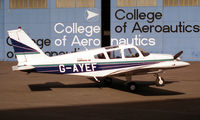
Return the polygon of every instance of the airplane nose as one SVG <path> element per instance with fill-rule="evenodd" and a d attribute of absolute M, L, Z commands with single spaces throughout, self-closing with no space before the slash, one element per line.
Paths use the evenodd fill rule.
<path fill-rule="evenodd" d="M 189 66 L 191 64 L 187 62 L 184 62 L 185 65 L 183 66 Z"/>

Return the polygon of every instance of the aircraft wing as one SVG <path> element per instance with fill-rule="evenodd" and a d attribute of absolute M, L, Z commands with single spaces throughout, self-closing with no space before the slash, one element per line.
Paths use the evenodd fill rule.
<path fill-rule="evenodd" d="M 140 66 L 138 67 L 134 67 L 124 68 L 114 72 L 110 73 L 108 76 L 122 75 L 123 75 L 127 73 L 131 74 L 129 73 L 135 73 L 139 71 L 144 70 L 144 67 Z"/>
<path fill-rule="evenodd" d="M 164 69 L 168 69 L 166 68 L 155 68 L 147 67 L 147 65 L 143 66 L 135 67 L 124 68 L 126 69 L 121 69 L 117 71 L 111 73 L 106 76 L 123 76 L 121 75 L 125 76 L 124 75 L 126 76 L 127 74 L 131 75 L 129 74 L 133 75 L 137 75 L 148 74 L 149 73 L 150 74 L 159 73 L 163 72 Z"/>

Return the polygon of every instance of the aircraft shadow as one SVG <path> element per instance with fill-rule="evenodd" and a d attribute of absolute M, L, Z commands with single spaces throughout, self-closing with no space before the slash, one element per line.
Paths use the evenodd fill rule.
<path fill-rule="evenodd" d="M 30 84 L 29 87 L 31 91 L 51 91 L 53 87 L 54 88 L 103 88 L 107 87 L 118 90 L 125 92 L 127 92 L 132 93 L 128 91 L 124 85 L 123 85 L 125 81 L 115 78 L 113 78 L 112 83 L 112 84 L 103 83 L 105 84 L 94 83 L 89 83 L 73 84 L 67 85 L 60 82 L 49 82 L 42 84 Z M 154 82 L 146 81 L 134 81 L 137 85 L 137 90 L 133 93 L 136 94 L 137 94 L 145 96 L 161 96 L 166 95 L 164 96 L 171 95 L 179 95 L 184 94 L 184 93 L 173 91 L 162 89 L 160 88 L 162 87 L 151 87 L 156 85 L 155 84 Z M 169 84 L 176 82 L 178 81 L 166 81 L 166 85 Z M 93 81 L 94 81 L 91 77 L 90 79 Z"/>

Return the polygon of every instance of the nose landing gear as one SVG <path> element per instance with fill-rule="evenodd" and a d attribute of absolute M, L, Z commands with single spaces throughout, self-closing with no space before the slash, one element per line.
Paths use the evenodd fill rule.
<path fill-rule="evenodd" d="M 155 84 L 157 85 L 155 86 L 164 86 L 165 85 L 165 81 L 162 77 L 157 74 L 155 74 L 156 78 Z"/>

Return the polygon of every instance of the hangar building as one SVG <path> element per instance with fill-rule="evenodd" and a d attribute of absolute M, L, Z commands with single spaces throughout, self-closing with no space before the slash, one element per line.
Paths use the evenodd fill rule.
<path fill-rule="evenodd" d="M 15 29 L 21 26 L 25 31 L 40 47 L 48 56 L 63 54 L 84 50 L 86 48 L 96 48 L 108 45 L 129 44 L 133 44 L 143 48 L 150 52 L 174 54 L 181 50 L 185 51 L 182 57 L 183 60 L 192 61 L 200 61 L 200 12 L 200 0 L 0 0 L 0 27 L 1 25 L 0 34 L 0 61 L 11 61 L 16 60 L 7 32 L 7 30 Z"/>

